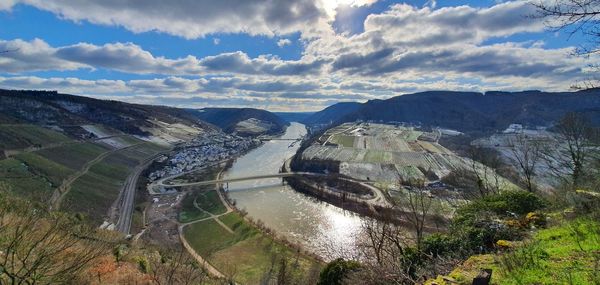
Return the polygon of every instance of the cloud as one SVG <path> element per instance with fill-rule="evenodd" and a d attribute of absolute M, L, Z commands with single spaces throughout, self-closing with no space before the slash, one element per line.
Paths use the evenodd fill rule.
<path fill-rule="evenodd" d="M 214 38 L 213 41 L 214 46 L 215 45 L 219 45 L 221 41 L 219 38 Z"/>
<path fill-rule="evenodd" d="M 45 42 L 39 39 L 35 39 L 29 42 L 18 39 L 11 41 L 4 41 L 0 40 L 0 50 L 8 51 L 0 55 L 0 70 L 11 73 L 46 70 L 71 70 L 85 67 L 85 65 L 78 63 L 67 61 L 54 56 L 56 49 L 50 46 Z"/>
<path fill-rule="evenodd" d="M 538 89 L 554 91 L 565 90 L 576 80 L 588 77 L 586 59 L 569 57 L 570 48 L 551 48 L 540 41 L 510 42 L 510 36 L 523 33 L 542 33 L 544 25 L 540 21 L 526 17 L 533 9 L 524 1 L 503 2 L 486 8 L 465 6 L 434 8 L 431 2 L 421 8 L 397 3 L 381 13 L 368 15 L 364 22 L 364 31 L 357 34 L 337 34 L 330 29 L 331 15 L 323 1 L 294 1 L 293 5 L 284 1 L 260 8 L 256 3 L 271 4 L 274 0 L 252 1 L 231 9 L 230 14 L 210 8 L 216 14 L 207 16 L 217 22 L 207 24 L 203 16 L 206 10 L 190 17 L 191 12 L 207 3 L 203 1 L 190 2 L 189 11 L 162 9 L 155 22 L 146 23 L 154 11 L 150 7 L 164 7 L 155 0 L 149 1 L 147 8 L 129 1 L 94 1 L 39 0 L 23 0 L 28 3 L 56 13 L 67 19 L 97 22 L 108 25 L 119 25 L 135 31 L 153 30 L 192 38 L 218 32 L 236 32 L 273 36 L 272 41 L 282 47 L 293 43 L 283 35 L 291 31 L 301 31 L 300 42 L 305 49 L 298 60 L 285 60 L 270 54 L 251 57 L 241 50 L 202 57 L 192 55 L 176 58 L 158 56 L 133 43 L 77 44 L 52 47 L 41 39 L 0 41 L 0 48 L 16 51 L 0 55 L 0 72 L 19 76 L 0 77 L 0 86 L 9 88 L 54 89 L 70 93 L 112 97 L 117 96 L 148 102 L 170 104 L 211 104 L 228 105 L 245 104 L 267 106 L 272 109 L 284 109 L 294 105 L 322 106 L 338 101 L 380 99 L 420 91 L 445 89 L 467 91 Z M 123 81 L 82 80 L 74 78 L 45 78 L 29 76 L 32 71 L 106 69 L 155 78 Z M 282 15 L 314 9 L 318 14 L 291 15 L 289 19 Z M 173 27 L 160 23 L 168 19 L 173 21 Z M 256 30 L 249 31 L 246 25 L 256 24 Z M 189 31 L 176 27 L 188 23 Z M 84 15 L 92 6 L 100 9 Z M 361 5 L 368 5 L 374 1 L 359 1 Z M 308 24 L 303 19 L 311 19 L 318 22 Z M 218 23 L 231 20 L 231 26 Z M 220 10 L 224 4 L 214 2 Z M 182 1 L 171 3 L 177 7 Z M 283 4 L 300 6 L 292 8 Z M 109 7 L 108 2 L 119 8 Z"/>
<path fill-rule="evenodd" d="M 84 20 L 95 24 L 114 26 L 121 26 L 136 33 L 158 31 L 190 39 L 200 38 L 210 34 L 221 33 L 244 33 L 252 35 L 265 35 L 270 36 L 287 34 L 300 31 L 310 34 L 327 27 L 327 22 L 333 20 L 325 9 L 324 4 L 330 0 L 234 0 L 224 1 L 202 0 L 174 0 L 170 1 L 156 0 L 141 1 L 131 0 L 112 0 L 104 1 L 82 0 L 75 1 L 65 0 L 13 0 L 1 4 L 0 8 L 9 9 L 15 4 L 21 3 L 33 6 L 40 9 L 52 12 L 62 18 L 77 22 Z"/>
<path fill-rule="evenodd" d="M 438 9 L 432 9 L 428 7 L 418 8 L 405 4 L 395 4 L 385 13 L 369 15 L 364 24 L 366 32 L 383 31 L 382 39 L 391 43 L 400 43 L 411 46 L 428 45 L 445 45 L 459 43 L 480 43 L 487 39 L 495 37 L 502 37 L 527 32 L 540 32 L 544 30 L 543 20 L 527 17 L 535 13 L 535 7 L 525 1 L 513 1 L 499 4 L 488 8 L 476 8 L 468 6 L 446 7 Z"/>
<path fill-rule="evenodd" d="M 277 43 L 277 44 L 279 47 L 283 47 L 287 45 L 291 45 L 291 40 L 287 39 L 280 39 Z"/>
<path fill-rule="evenodd" d="M 42 40 L 36 39 L 29 42 L 18 39 L 11 41 L 0 41 L 0 49 L 12 51 L 0 56 L 0 71 L 12 73 L 53 70 L 75 70 L 84 68 L 93 69 L 101 68 L 136 74 L 189 75 L 201 76 L 210 73 L 237 73 L 253 75 L 295 75 L 318 74 L 325 61 L 321 60 L 307 60 L 287 61 L 271 56 L 260 56 L 256 58 L 251 58 L 241 51 L 210 56 L 200 59 L 190 55 L 183 58 L 173 59 L 155 56 L 141 47 L 131 43 L 111 43 L 100 46 L 87 43 L 80 43 L 73 45 L 58 47 L 52 47 Z"/>
<path fill-rule="evenodd" d="M 322 67 L 326 62 L 325 60 L 311 60 L 285 61 L 276 57 L 266 56 L 261 56 L 251 59 L 244 53 L 239 51 L 237 52 L 220 54 L 215 56 L 208 56 L 202 59 L 200 63 L 208 72 L 227 72 L 245 74 L 258 74 L 281 75 L 296 75 L 319 74 Z"/>

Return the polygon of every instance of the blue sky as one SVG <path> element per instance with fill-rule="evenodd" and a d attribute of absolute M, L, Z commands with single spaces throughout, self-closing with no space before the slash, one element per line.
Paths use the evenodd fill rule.
<path fill-rule="evenodd" d="M 10 0 L 0 4 L 0 49 L 9 51 L 0 55 L 0 88 L 58 90 L 62 92 L 124 101 L 185 107 L 242 106 L 291 111 L 314 111 L 336 102 L 381 99 L 424 90 L 465 90 L 474 91 L 539 89 L 553 91 L 565 90 L 576 81 L 590 78 L 586 68 L 591 60 L 569 56 L 573 48 L 583 43 L 585 39 L 547 30 L 542 20 L 526 17 L 536 12 L 526 1 L 462 1 L 318 0 L 258 0 L 200 1 L 188 0 L 168 1 L 150 0 L 139 6 L 135 1 Z"/>

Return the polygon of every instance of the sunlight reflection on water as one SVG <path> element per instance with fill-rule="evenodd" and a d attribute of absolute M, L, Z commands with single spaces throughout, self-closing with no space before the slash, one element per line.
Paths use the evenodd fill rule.
<path fill-rule="evenodd" d="M 236 201 L 238 207 L 246 210 L 250 216 L 265 223 L 267 227 L 274 229 L 277 233 L 285 236 L 292 241 L 300 243 L 309 250 L 327 259 L 331 259 L 352 254 L 355 250 L 357 237 L 360 231 L 361 217 L 352 213 L 296 192 L 290 187 L 282 184 L 281 178 L 266 179 L 229 183 L 229 196 Z M 225 173 L 225 177 L 238 177 L 254 175 L 274 174 L 278 172 L 283 162 L 294 154 L 298 146 L 289 148 L 289 141 L 271 141 L 245 155 L 236 161 L 231 169 Z M 305 133 L 304 125 L 292 123 L 283 138 L 297 138 Z"/>

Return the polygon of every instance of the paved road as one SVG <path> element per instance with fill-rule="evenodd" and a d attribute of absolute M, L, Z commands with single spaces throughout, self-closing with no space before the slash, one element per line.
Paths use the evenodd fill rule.
<path fill-rule="evenodd" d="M 147 159 L 135 168 L 133 172 L 128 176 L 120 194 L 118 200 L 119 204 L 118 209 L 119 209 L 118 220 L 116 224 L 116 230 L 125 234 L 130 234 L 131 223 L 133 212 L 136 188 L 138 179 L 141 174 L 152 162 L 155 158 L 163 154 L 165 152 L 161 152 Z"/>

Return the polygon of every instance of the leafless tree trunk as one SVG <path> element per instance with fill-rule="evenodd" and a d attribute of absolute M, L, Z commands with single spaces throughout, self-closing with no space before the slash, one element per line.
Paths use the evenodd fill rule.
<path fill-rule="evenodd" d="M 0 200 L 0 284 L 54 284 L 70 282 L 79 278 L 81 273 L 97 258 L 110 252 L 110 238 L 108 234 L 104 235 L 75 222 L 70 218 L 57 213 L 50 214 L 44 213 L 42 209 L 37 209 L 28 203 L 21 203 L 13 201 L 8 202 Z"/>
<path fill-rule="evenodd" d="M 524 184 L 529 192 L 534 192 L 536 189 L 534 179 L 536 175 L 536 168 L 542 157 L 543 145 L 541 141 L 534 138 L 529 138 L 524 134 L 518 134 L 509 142 L 514 159 L 517 163 L 517 168 L 521 175 Z"/>
<path fill-rule="evenodd" d="M 502 166 L 502 162 L 499 156 L 491 152 L 493 150 L 475 146 L 471 146 L 468 151 L 468 155 L 470 160 L 470 169 L 476 179 L 476 184 L 480 197 L 483 197 L 489 194 L 498 193 L 501 187 L 501 178 L 497 171 Z"/>
<path fill-rule="evenodd" d="M 153 282 L 158 285 L 163 284 L 196 284 L 201 283 L 207 276 L 203 270 L 198 265 L 194 259 L 187 252 L 181 245 L 174 253 L 174 254 L 170 256 L 166 254 L 160 254 L 157 256 L 150 258 L 151 273 Z"/>
<path fill-rule="evenodd" d="M 597 146 L 595 142 L 595 137 L 597 133 L 596 129 L 592 127 L 591 121 L 583 115 L 575 113 L 569 113 L 562 118 L 556 126 L 556 130 L 558 134 L 558 140 L 555 148 L 549 149 L 544 153 L 547 163 L 551 168 L 556 176 L 570 183 L 573 189 L 581 185 L 583 179 L 586 174 L 586 170 L 590 161 L 595 155 L 597 151 Z"/>
<path fill-rule="evenodd" d="M 407 208 L 406 219 L 414 231 L 417 248 L 420 248 L 422 243 L 426 221 L 432 206 L 433 199 L 428 195 L 422 182 L 418 184 L 413 185 L 407 196 L 405 203 L 405 207 Z"/>

